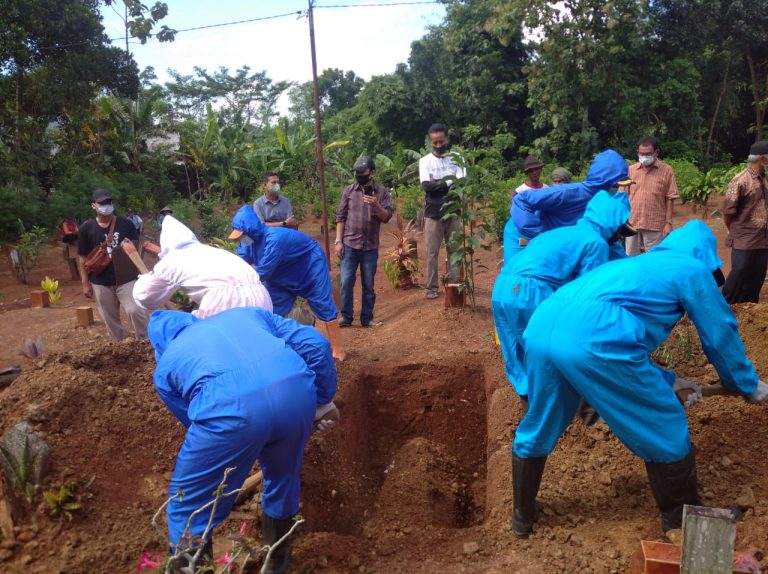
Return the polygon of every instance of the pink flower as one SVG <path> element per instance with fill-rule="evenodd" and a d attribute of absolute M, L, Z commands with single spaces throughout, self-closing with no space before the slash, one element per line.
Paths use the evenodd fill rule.
<path fill-rule="evenodd" d="M 248 522 L 247 520 L 243 520 L 240 527 L 239 531 L 239 535 L 241 536 L 245 535 L 248 526 Z"/>
<path fill-rule="evenodd" d="M 152 553 L 146 552 L 142 554 L 139 564 L 137 566 L 137 570 L 152 569 L 159 568 L 162 564 L 161 557 L 156 553 Z"/>

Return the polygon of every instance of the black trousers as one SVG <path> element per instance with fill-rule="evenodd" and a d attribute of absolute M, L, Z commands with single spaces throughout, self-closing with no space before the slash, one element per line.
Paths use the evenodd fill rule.
<path fill-rule="evenodd" d="M 732 249 L 731 254 L 732 268 L 727 278 L 722 290 L 723 295 L 728 303 L 758 302 L 761 289 L 763 285 L 768 267 L 768 249 L 752 249 L 746 250 Z"/>

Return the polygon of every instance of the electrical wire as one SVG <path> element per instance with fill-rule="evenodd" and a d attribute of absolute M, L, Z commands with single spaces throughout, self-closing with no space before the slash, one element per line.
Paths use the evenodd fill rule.
<path fill-rule="evenodd" d="M 174 30 L 175 34 L 230 26 L 263 21 L 278 19 L 291 16 L 300 17 L 306 15 L 306 10 L 300 10 L 280 14 L 220 23 L 204 25 Z M 410 2 L 388 2 L 361 4 L 312 5 L 314 9 L 370 8 L 434 4 L 441 4 L 440 0 L 417 0 Z M 64 44 L 58 44 L 54 46 L 38 47 L 37 50 L 54 50 L 78 46 L 88 45 L 94 43 L 91 41 L 84 41 Z M 118 36 L 120 37 L 108 38 L 109 42 L 125 41 L 125 36 Z M 149 38 L 145 43 L 157 41 L 156 36 Z M 131 44 L 138 44 L 132 40 Z"/>

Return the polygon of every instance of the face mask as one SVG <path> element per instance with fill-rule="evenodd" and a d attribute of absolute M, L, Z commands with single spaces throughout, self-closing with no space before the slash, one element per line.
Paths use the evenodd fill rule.
<path fill-rule="evenodd" d="M 648 166 L 653 164 L 655 160 L 655 156 L 653 155 L 639 155 L 638 157 L 639 163 L 640 163 L 645 166 Z"/>
<path fill-rule="evenodd" d="M 111 215 L 114 211 L 114 206 L 111 204 L 106 204 L 102 205 L 97 206 L 97 213 L 100 215 L 106 216 Z"/>
<path fill-rule="evenodd" d="M 447 144 L 440 146 L 433 146 L 432 148 L 435 154 L 439 156 L 441 156 L 447 152 L 450 148 L 451 147 Z"/>
<path fill-rule="evenodd" d="M 281 189 L 280 184 L 273 184 L 269 189 L 270 193 L 275 196 L 278 196 Z"/>
<path fill-rule="evenodd" d="M 253 243 L 253 239 L 247 235 L 243 235 L 240 239 L 240 243 L 247 247 L 251 246 Z"/>
<path fill-rule="evenodd" d="M 367 184 L 368 183 L 370 179 L 370 175 L 356 175 L 356 180 L 358 184 L 363 185 Z"/>

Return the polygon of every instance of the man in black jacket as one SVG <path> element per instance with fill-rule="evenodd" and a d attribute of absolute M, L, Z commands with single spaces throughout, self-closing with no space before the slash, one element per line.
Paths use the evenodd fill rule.
<path fill-rule="evenodd" d="M 431 126 L 428 131 L 433 151 L 419 160 L 419 174 L 421 183 L 426 195 L 425 206 L 424 232 L 427 253 L 426 298 L 435 299 L 438 295 L 438 260 L 441 243 L 445 241 L 449 262 L 452 251 L 449 247 L 449 241 L 452 234 L 461 231 L 461 221 L 457 219 L 441 220 L 445 214 L 446 195 L 456 179 L 465 178 L 466 170 L 454 161 L 459 156 L 451 152 L 447 126 L 438 123 Z M 449 265 L 446 281 L 450 283 L 457 282 L 459 278 L 458 265 Z M 451 179 L 442 180 L 447 177 Z"/>

